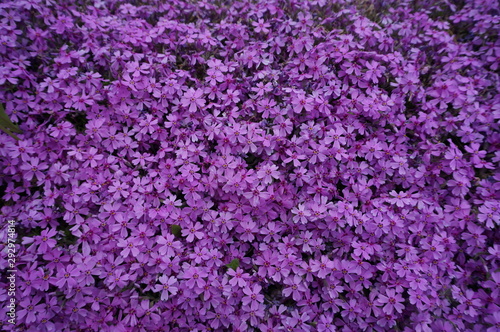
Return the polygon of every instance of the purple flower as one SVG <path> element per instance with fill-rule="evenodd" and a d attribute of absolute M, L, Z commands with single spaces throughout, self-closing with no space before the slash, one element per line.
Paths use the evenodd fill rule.
<path fill-rule="evenodd" d="M 178 241 L 176 241 L 174 235 L 170 234 L 166 234 L 163 236 L 159 236 L 156 241 L 159 245 L 161 245 L 158 250 L 160 254 L 165 255 L 167 256 L 165 257 L 172 257 L 176 255 L 176 250 L 180 249 L 182 244 Z"/>
<path fill-rule="evenodd" d="M 133 238 L 131 237 L 126 240 L 124 239 L 120 239 L 117 244 L 118 248 L 123 248 L 121 252 L 121 255 L 125 258 L 129 256 L 130 254 L 135 257 L 139 255 L 140 251 L 140 246 L 143 244 L 143 240 L 138 237 Z"/>
<path fill-rule="evenodd" d="M 109 284 L 108 286 L 111 291 L 115 288 L 122 288 L 126 286 L 128 282 L 131 278 L 129 274 L 125 273 L 126 272 L 120 269 L 115 271 L 110 275 L 108 276 L 107 280 Z"/>
<path fill-rule="evenodd" d="M 242 304 L 245 305 L 256 303 L 262 303 L 264 300 L 264 295 L 261 294 L 262 287 L 260 285 L 256 284 L 251 287 L 252 288 L 249 287 L 243 288 L 243 292 L 246 296 L 245 295 L 242 299 Z"/>
<path fill-rule="evenodd" d="M 400 302 L 404 301 L 403 297 L 393 289 L 387 289 L 385 293 L 387 295 L 384 295 L 380 294 L 378 298 L 378 304 L 383 305 L 383 310 L 386 314 L 391 315 L 395 309 L 398 313 L 401 313 L 405 306 Z"/>
<path fill-rule="evenodd" d="M 331 271 L 334 266 L 334 263 L 327 258 L 326 256 L 322 256 L 320 261 L 315 260 L 311 262 L 311 271 L 317 273 L 318 277 L 323 278 L 330 274 Z"/>
<path fill-rule="evenodd" d="M 302 297 L 302 293 L 306 291 L 306 289 L 302 282 L 302 278 L 298 276 L 292 276 L 294 277 L 289 276 L 283 280 L 284 284 L 289 286 L 283 289 L 283 294 L 284 296 L 288 296 L 292 295 L 292 297 L 295 301 L 299 301 Z"/>
<path fill-rule="evenodd" d="M 161 276 L 159 279 L 160 285 L 156 285 L 155 288 L 156 293 L 161 291 L 161 300 L 164 301 L 168 299 L 169 295 L 173 295 L 177 294 L 178 290 L 178 288 L 179 287 L 173 286 L 177 284 L 177 282 L 176 278 L 172 276 L 169 277 L 165 276 Z"/>
<path fill-rule="evenodd" d="M 191 289 L 195 287 L 199 288 L 203 288 L 206 284 L 205 278 L 209 275 L 208 274 L 205 270 L 205 269 L 192 266 L 190 266 L 183 272 L 182 277 L 182 279 L 187 280 L 183 283 L 188 287 L 191 288 Z"/>
<path fill-rule="evenodd" d="M 306 218 L 312 215 L 311 214 L 308 210 L 307 211 L 305 205 L 301 204 L 296 208 L 292 208 L 291 212 L 296 215 L 293 218 L 293 219 L 295 223 L 299 222 L 303 224 L 307 223 L 308 219 Z"/>
<path fill-rule="evenodd" d="M 238 285 L 240 288 L 244 288 L 247 284 L 247 279 L 251 276 L 247 273 L 243 273 L 245 272 L 239 267 L 235 270 L 229 269 L 227 273 L 228 275 L 232 277 L 229 281 L 230 286 L 234 286 Z"/>
<path fill-rule="evenodd" d="M 40 159 L 35 157 L 30 159 L 30 161 L 25 163 L 20 167 L 21 169 L 26 171 L 25 176 L 26 180 L 31 181 L 34 175 L 38 180 L 42 180 L 44 178 L 44 174 L 41 172 L 49 167 L 46 163 L 40 163 Z"/>
<path fill-rule="evenodd" d="M 348 0 L 299 2 L 295 5 L 245 0 L 229 5 L 176 0 L 149 7 L 98 1 L 88 10 L 59 1 L 7 1 L 0 11 L 0 114 L 4 124 L 0 144 L 1 184 L 4 201 L 0 213 L 6 222 L 0 232 L 0 267 L 18 270 L 18 326 L 25 330 L 61 331 L 76 326 L 83 330 L 150 331 L 252 330 L 273 331 L 382 331 L 403 328 L 407 330 L 494 330 L 497 325 L 500 248 L 495 242 L 499 216 L 500 181 L 498 67 L 499 6 L 494 1 L 423 2 L 418 6 L 389 6 L 383 1 L 353 6 Z M 3 279 L 0 300 L 8 301 L 9 279 Z"/>
<path fill-rule="evenodd" d="M 29 297 L 22 300 L 19 304 L 23 309 L 19 310 L 17 314 L 17 319 L 24 320 L 27 324 L 38 321 L 36 315 L 43 316 L 45 304 L 39 304 L 40 300 L 41 300 L 41 296 L 36 296 L 32 298 Z"/>
<path fill-rule="evenodd" d="M 182 106 L 187 107 L 188 107 L 189 112 L 195 112 L 198 108 L 202 108 L 205 104 L 206 102 L 204 98 L 202 98 L 203 94 L 203 90 L 190 88 L 189 90 L 185 92 L 181 100 L 181 102 Z"/>
<path fill-rule="evenodd" d="M 58 271 L 56 276 L 57 280 L 54 284 L 56 286 L 60 288 L 62 288 L 65 286 L 72 288 L 77 285 L 77 282 L 76 277 L 80 276 L 80 270 L 74 265 L 67 265 L 69 266 L 65 267 Z"/>
<path fill-rule="evenodd" d="M 196 223 L 184 229 L 182 229 L 182 234 L 183 236 L 187 236 L 186 239 L 189 242 L 193 242 L 195 238 L 199 239 L 203 238 L 204 234 L 204 233 L 200 231 L 198 231 L 204 227 L 199 223 Z"/>
<path fill-rule="evenodd" d="M 241 233 L 240 238 L 241 240 L 250 242 L 254 240 L 255 238 L 254 233 L 256 233 L 257 229 L 257 224 L 251 220 L 244 220 L 239 223 L 238 230 Z"/>
<path fill-rule="evenodd" d="M 49 230 L 46 229 L 42 231 L 40 235 L 35 237 L 33 243 L 39 245 L 37 248 L 43 252 L 46 252 L 48 248 L 54 248 L 55 244 L 57 243 L 55 239 L 51 239 L 58 233 L 53 229 Z"/>

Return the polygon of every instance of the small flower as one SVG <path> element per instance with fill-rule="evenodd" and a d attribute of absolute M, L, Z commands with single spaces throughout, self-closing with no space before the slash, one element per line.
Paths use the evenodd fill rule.
<path fill-rule="evenodd" d="M 57 276 L 57 280 L 54 284 L 54 285 L 60 288 L 64 288 L 62 287 L 66 286 L 70 288 L 74 287 L 78 284 L 75 278 L 79 276 L 80 274 L 80 270 L 74 265 L 69 265 L 65 267 L 58 271 Z"/>
<path fill-rule="evenodd" d="M 383 310 L 386 314 L 391 315 L 395 309 L 398 313 L 401 313 L 405 306 L 400 302 L 404 302 L 404 300 L 402 296 L 394 290 L 392 289 L 387 289 L 386 291 L 386 295 L 384 295 L 380 294 L 377 303 L 381 305 L 384 305 Z"/>
<path fill-rule="evenodd" d="M 195 238 L 199 239 L 203 239 L 204 233 L 199 230 L 203 228 L 203 227 L 200 223 L 196 223 L 188 227 L 184 228 L 181 232 L 182 236 L 187 236 L 186 239 L 189 242 L 193 242 Z"/>
<path fill-rule="evenodd" d="M 253 305 L 253 303 L 262 303 L 264 300 L 264 295 L 260 294 L 260 292 L 262 289 L 261 285 L 255 284 L 251 287 L 247 287 L 243 288 L 243 292 L 246 296 L 245 295 L 242 299 L 242 304 L 245 305 L 249 305 L 247 304 Z"/>
<path fill-rule="evenodd" d="M 300 223 L 304 224 L 308 222 L 308 217 L 312 216 L 311 215 L 310 211 L 306 209 L 304 204 L 299 204 L 296 208 L 294 207 L 291 211 L 295 216 L 293 217 L 293 221 L 296 223 L 300 222 Z"/>
<path fill-rule="evenodd" d="M 187 280 L 183 283 L 186 285 L 191 289 L 195 287 L 201 289 L 206 285 L 206 281 L 205 279 L 208 275 L 208 274 L 204 268 L 189 266 L 184 272 L 181 277 L 182 279 Z"/>
<path fill-rule="evenodd" d="M 267 34 L 269 31 L 270 24 L 265 22 L 261 19 L 259 19 L 258 22 L 252 22 L 252 24 L 255 28 L 255 32 L 258 33 L 263 32 L 261 33 Z"/>
<path fill-rule="evenodd" d="M 228 270 L 227 274 L 232 277 L 229 281 L 230 286 L 235 286 L 237 285 L 242 288 L 246 286 L 247 285 L 247 281 L 250 277 L 251 276 L 247 273 L 243 273 L 245 272 L 239 267 L 235 270 L 231 269 Z"/>
<path fill-rule="evenodd" d="M 19 304 L 22 308 L 22 309 L 18 311 L 16 318 L 20 320 L 24 318 L 24 320 L 27 324 L 31 323 L 36 322 L 37 317 L 43 317 L 46 305 L 44 304 L 39 304 L 40 300 L 41 300 L 41 296 L 36 296 L 32 297 L 29 297 L 22 300 Z"/>
<path fill-rule="evenodd" d="M 33 158 L 32 158 L 27 162 L 23 164 L 20 168 L 25 171 L 24 176 L 26 180 L 31 181 L 34 175 L 38 180 L 42 180 L 44 178 L 44 174 L 41 172 L 49 167 L 46 163 L 40 163 L 40 159 L 35 157 Z"/>
<path fill-rule="evenodd" d="M 185 92 L 181 100 L 181 102 L 182 106 L 187 107 L 188 107 L 189 112 L 194 113 L 198 108 L 202 108 L 205 104 L 206 102 L 204 98 L 202 98 L 203 94 L 203 90 L 190 88 L 187 92 Z"/>
<path fill-rule="evenodd" d="M 57 231 L 53 229 L 44 229 L 39 236 L 35 236 L 34 240 L 34 244 L 40 245 L 38 247 L 38 249 L 42 252 L 46 252 L 48 248 L 54 248 L 57 242 L 55 239 L 51 239 L 57 234 Z"/>
<path fill-rule="evenodd" d="M 168 277 L 164 275 L 159 278 L 160 285 L 156 285 L 154 289 L 155 289 L 156 292 L 161 292 L 161 300 L 164 301 L 168 300 L 169 296 L 172 295 L 176 295 L 178 291 L 178 287 L 174 286 L 174 285 L 178 283 L 176 278 L 172 276 Z"/>
<path fill-rule="evenodd" d="M 289 287 L 284 288 L 283 290 L 283 294 L 284 296 L 288 296 L 292 295 L 292 297 L 295 301 L 299 301 L 302 297 L 302 295 L 307 289 L 303 283 L 303 282 L 301 277 L 295 275 L 294 277 L 290 276 L 284 279 L 283 283 Z"/>

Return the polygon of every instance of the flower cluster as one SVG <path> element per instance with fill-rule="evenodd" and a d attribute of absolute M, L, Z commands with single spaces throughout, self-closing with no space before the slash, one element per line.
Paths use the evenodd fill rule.
<path fill-rule="evenodd" d="M 7 270 L 5 220 L 18 220 L 17 326 L 7 323 L 6 306 L 0 308 L 0 329 L 7 331 L 430 331 L 498 331 L 500 327 L 500 122 L 500 5 L 494 0 L 449 1 L 263 0 L 208 1 L 10 0 L 0 3 L 0 102 L 11 120 L 22 130 L 18 140 L 0 133 L 1 241 L 0 269 Z M 0 301 L 5 301 L 8 281 L 2 271 Z"/>

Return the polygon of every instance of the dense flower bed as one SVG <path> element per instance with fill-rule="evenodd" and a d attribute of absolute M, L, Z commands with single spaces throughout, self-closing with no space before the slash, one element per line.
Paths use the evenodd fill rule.
<path fill-rule="evenodd" d="M 0 133 L 1 215 L 0 302 L 7 303 L 7 220 L 17 221 L 17 324 L 9 324 L 6 305 L 0 308 L 1 330 L 32 331 L 498 331 L 500 327 L 500 224 L 499 119 L 500 9 L 497 1 L 330 1 L 320 0 L 298 1 L 152 1 L 14 0 L 0 4 L 0 101 L 11 120 L 23 130 L 18 140 Z"/>

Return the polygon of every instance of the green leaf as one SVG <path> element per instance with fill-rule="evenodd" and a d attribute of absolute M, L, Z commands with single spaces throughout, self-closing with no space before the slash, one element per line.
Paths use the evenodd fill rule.
<path fill-rule="evenodd" d="M 4 127 L 1 123 L 1 119 L 0 122 L 0 130 L 4 132 L 13 138 L 19 141 L 21 139 L 18 136 L 12 133 L 11 132 L 8 128 Z"/>
<path fill-rule="evenodd" d="M 239 267 L 239 259 L 235 258 L 237 259 L 233 259 L 230 263 L 226 265 L 227 267 L 232 269 L 235 270 Z"/>
<path fill-rule="evenodd" d="M 0 104 L 0 130 L 1 130 L 6 133 L 10 136 L 17 140 L 21 140 L 13 133 L 22 133 L 22 132 L 18 127 L 18 126 L 11 122 L 11 121 L 6 113 L 4 108 L 2 104 Z"/>
<path fill-rule="evenodd" d="M 171 225 L 170 229 L 173 235 L 177 237 L 181 237 L 181 227 L 178 225 Z"/>

